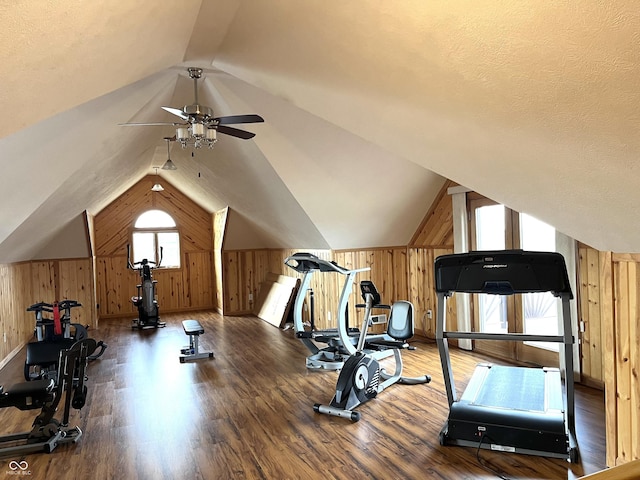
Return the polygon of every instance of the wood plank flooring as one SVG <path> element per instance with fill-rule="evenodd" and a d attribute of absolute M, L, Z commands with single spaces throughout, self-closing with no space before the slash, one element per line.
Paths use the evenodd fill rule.
<path fill-rule="evenodd" d="M 88 399 L 85 408 L 72 416 L 71 425 L 79 425 L 85 433 L 77 444 L 62 445 L 51 454 L 36 454 L 0 460 L 0 476 L 10 474 L 9 461 L 27 461 L 31 479 L 168 479 L 439 479 L 490 479 L 501 478 L 478 462 L 474 448 L 439 446 L 438 435 L 448 411 L 436 345 L 413 341 L 419 350 L 404 352 L 405 374 L 411 376 L 427 373 L 433 377 L 431 384 L 414 386 L 394 385 L 360 408 L 362 419 L 358 422 L 316 414 L 312 410 L 313 403 L 330 403 L 338 373 L 309 371 L 305 367 L 306 347 L 288 331 L 283 331 L 255 317 L 222 317 L 215 313 L 201 312 L 184 315 L 164 315 L 165 329 L 132 332 L 129 320 L 102 321 L 99 329 L 90 332 L 94 338 L 104 340 L 109 346 L 104 356 L 89 366 Z M 571 479 L 605 468 L 604 413 L 603 392 L 578 385 L 576 411 L 581 463 L 574 465 L 562 460 L 481 450 L 480 458 L 506 479 Z M 189 342 L 179 321 L 190 317 L 199 320 L 206 330 L 200 338 L 201 350 L 213 350 L 216 358 L 181 364 L 178 359 L 181 348 Z M 0 434 L 29 429 L 36 413 L 7 408 L 0 411 Z M 480 357 L 453 349 L 452 357 L 458 390 L 462 390 Z M 0 372 L 0 382 L 7 385 L 22 380 L 23 351 Z"/>

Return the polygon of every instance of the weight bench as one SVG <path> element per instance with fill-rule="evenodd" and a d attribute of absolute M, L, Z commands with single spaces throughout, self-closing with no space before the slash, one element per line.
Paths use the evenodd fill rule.
<path fill-rule="evenodd" d="M 204 329 L 197 320 L 183 320 L 182 323 L 185 334 L 189 335 L 190 345 L 181 349 L 180 362 L 183 363 L 204 358 L 213 358 L 214 356 L 213 352 L 199 352 L 199 335 L 204 334 Z"/>

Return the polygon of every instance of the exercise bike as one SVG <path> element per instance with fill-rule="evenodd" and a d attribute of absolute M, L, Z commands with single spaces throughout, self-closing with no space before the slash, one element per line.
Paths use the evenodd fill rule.
<path fill-rule="evenodd" d="M 431 378 L 428 374 L 418 377 L 402 377 L 403 364 L 401 350 L 415 350 L 406 342 L 414 335 L 414 305 L 407 301 L 397 301 L 392 306 L 380 304 L 380 295 L 372 281 L 362 281 L 360 285 L 365 304 L 356 305 L 365 308 L 358 344 L 356 348 L 345 362 L 337 381 L 336 391 L 330 405 L 314 404 L 314 412 L 347 418 L 356 423 L 360 418 L 360 412 L 354 411 L 358 406 L 374 398 L 385 389 L 396 383 L 411 385 L 430 383 Z M 371 311 L 377 308 L 389 309 L 390 313 L 388 321 L 387 334 L 371 341 L 367 341 L 367 331 L 371 318 Z M 365 352 L 365 347 L 367 351 L 392 349 L 395 363 L 395 371 L 391 374 L 381 367 L 379 361 L 370 353 Z M 345 329 L 339 329 L 342 336 Z"/>
<path fill-rule="evenodd" d="M 71 322 L 71 309 L 83 306 L 75 300 L 64 300 L 51 303 L 39 302 L 28 307 L 27 311 L 34 313 L 36 318 L 34 333 L 36 340 L 26 344 L 26 357 L 24 369 L 24 376 L 26 381 L 45 379 L 56 379 L 59 356 L 60 351 L 68 348 L 78 341 L 90 338 L 86 327 L 80 324 Z M 107 346 L 103 341 L 99 341 L 96 348 L 97 352 L 88 357 L 88 361 L 94 361 L 103 354 Z"/>
<path fill-rule="evenodd" d="M 87 338 L 72 344 L 69 348 L 61 350 L 58 355 L 57 377 L 15 384 L 6 389 L 0 385 L 0 408 L 14 407 L 20 410 L 42 409 L 34 421 L 30 431 L 0 436 L 0 456 L 19 456 L 36 452 L 51 453 L 59 444 L 77 442 L 83 433 L 78 426 L 69 428 L 70 408 L 80 409 L 84 406 L 87 396 L 86 378 L 85 374 L 88 358 L 96 351 L 97 345 L 94 339 Z M 64 396 L 64 403 L 62 419 L 58 420 L 55 415 Z"/>
<path fill-rule="evenodd" d="M 145 258 L 138 262 L 131 263 L 130 245 L 127 245 L 127 267 L 133 270 L 137 270 L 141 279 L 141 283 L 137 285 L 137 295 L 131 297 L 131 301 L 138 311 L 138 318 L 132 321 L 132 329 L 142 329 L 163 327 L 167 324 L 159 320 L 159 307 L 156 298 L 156 291 L 155 291 L 157 280 L 153 280 L 152 275 L 152 270 L 160 266 L 162 259 L 162 246 L 160 249 L 160 261 L 156 263 Z"/>

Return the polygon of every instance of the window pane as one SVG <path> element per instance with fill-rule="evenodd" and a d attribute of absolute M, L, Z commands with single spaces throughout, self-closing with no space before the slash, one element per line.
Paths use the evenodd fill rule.
<path fill-rule="evenodd" d="M 528 293 L 523 295 L 524 323 L 524 333 L 531 334 L 558 335 L 558 319 L 559 309 L 558 300 L 549 292 L 542 293 Z M 553 227 L 527 214 L 520 214 L 521 245 L 524 250 L 541 251 L 556 251 L 556 244 L 555 239 L 556 233 Z M 524 342 L 529 345 L 550 350 L 558 351 L 560 344 L 551 342 Z"/>
<path fill-rule="evenodd" d="M 556 250 L 555 239 L 555 229 L 551 226 L 527 214 L 520 214 L 521 248 L 525 250 L 536 251 L 549 251 L 551 252 Z"/>
<path fill-rule="evenodd" d="M 477 241 L 477 250 L 505 250 L 505 207 L 501 204 L 481 207 L 476 209 Z"/>
<path fill-rule="evenodd" d="M 505 207 L 501 205 L 492 205 L 476 208 L 476 238 L 477 250 L 504 250 L 506 245 L 505 240 Z M 505 296 L 478 294 L 480 328 L 480 332 L 501 333 L 508 333 L 507 312 L 507 304 Z"/>
<path fill-rule="evenodd" d="M 155 261 L 155 234 L 153 233 L 143 232 L 145 233 L 133 233 L 133 263 L 141 261 L 145 258 L 150 261 Z"/>
<path fill-rule="evenodd" d="M 163 211 L 159 210 L 150 210 L 145 212 L 139 216 L 135 223 L 135 228 L 168 228 L 175 227 L 176 223 L 170 215 Z"/>
<path fill-rule="evenodd" d="M 164 232 L 162 233 L 158 233 L 158 245 L 163 249 L 161 266 L 169 268 L 180 268 L 180 253 L 179 236 L 177 232 Z"/>

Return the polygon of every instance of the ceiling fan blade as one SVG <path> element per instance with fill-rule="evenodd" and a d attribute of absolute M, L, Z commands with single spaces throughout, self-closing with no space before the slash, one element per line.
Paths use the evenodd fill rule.
<path fill-rule="evenodd" d="M 255 123 L 264 122 L 264 119 L 260 116 L 256 114 L 249 114 L 245 115 L 237 115 L 227 116 L 215 118 L 213 120 L 218 122 L 219 125 L 237 124 L 244 123 Z"/>
<path fill-rule="evenodd" d="M 120 123 L 117 125 L 122 126 L 174 126 L 189 125 L 185 123 L 181 123 L 173 122 L 171 123 L 167 122 L 158 122 L 154 123 Z"/>
<path fill-rule="evenodd" d="M 181 118 L 187 121 L 189 117 L 181 110 L 176 108 L 163 106 L 161 108 L 168 112 Z"/>
<path fill-rule="evenodd" d="M 255 134 L 250 132 L 231 127 L 220 125 L 216 128 L 218 132 L 235 137 L 243 139 L 249 139 L 254 138 Z"/>

